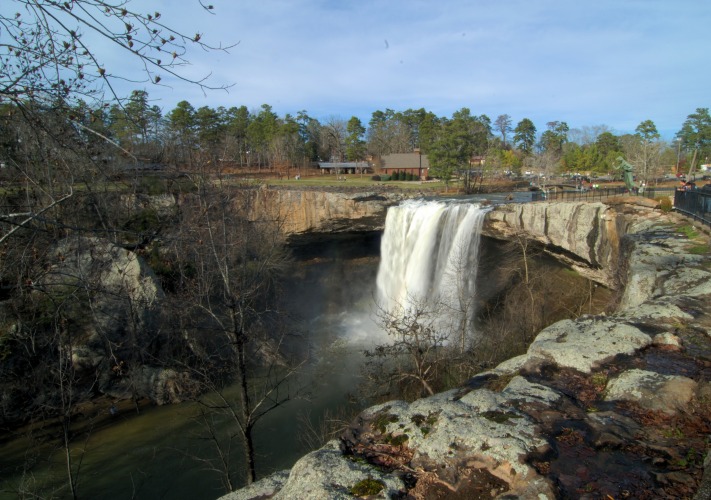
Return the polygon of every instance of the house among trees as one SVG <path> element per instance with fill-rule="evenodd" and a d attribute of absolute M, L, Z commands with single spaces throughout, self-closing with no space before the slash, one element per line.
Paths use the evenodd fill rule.
<path fill-rule="evenodd" d="M 388 175 L 391 175 L 397 172 L 403 172 L 411 174 L 418 179 L 427 179 L 430 166 L 427 155 L 419 153 L 416 149 L 413 153 L 395 153 L 382 156 L 380 160 L 380 173 Z"/>
<path fill-rule="evenodd" d="M 471 157 L 470 164 L 472 166 L 477 166 L 481 167 L 485 165 L 486 160 L 486 156 L 482 155 L 476 155 Z"/>

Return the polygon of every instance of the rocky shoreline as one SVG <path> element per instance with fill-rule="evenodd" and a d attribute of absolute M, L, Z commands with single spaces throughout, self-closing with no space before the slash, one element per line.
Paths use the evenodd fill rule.
<path fill-rule="evenodd" d="M 707 235 L 680 230 L 689 221 L 648 207 L 624 205 L 625 231 L 617 243 L 614 274 L 618 275 L 623 291 L 616 313 L 605 316 L 586 316 L 557 323 L 541 331 L 527 352 L 471 379 L 466 386 L 412 402 L 393 401 L 365 410 L 344 435 L 300 459 L 290 471 L 282 471 L 222 498 L 231 500 L 265 498 L 541 498 L 709 498 L 709 437 L 711 433 L 711 264 Z"/>

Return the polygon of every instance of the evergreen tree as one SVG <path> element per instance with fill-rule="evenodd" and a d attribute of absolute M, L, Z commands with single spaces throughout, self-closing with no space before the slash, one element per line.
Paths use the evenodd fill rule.
<path fill-rule="evenodd" d="M 514 131 L 514 142 L 524 155 L 525 156 L 532 154 L 536 141 L 536 127 L 530 119 L 524 117 L 517 125 Z"/>

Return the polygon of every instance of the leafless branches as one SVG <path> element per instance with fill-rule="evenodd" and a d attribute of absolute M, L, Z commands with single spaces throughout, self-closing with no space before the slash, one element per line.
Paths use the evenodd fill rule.
<path fill-rule="evenodd" d="M 196 79 L 186 76 L 180 69 L 188 63 L 186 56 L 190 46 L 210 51 L 227 51 L 235 45 L 212 45 L 205 41 L 201 33 L 189 34 L 178 31 L 163 21 L 161 12 L 143 13 L 130 8 L 129 0 L 74 0 L 70 1 L 38 0 L 12 0 L 16 8 L 13 14 L 0 14 L 0 104 L 8 102 L 19 104 L 29 100 L 37 100 L 47 103 L 64 101 L 73 97 L 85 98 L 102 97 L 105 88 L 114 99 L 119 100 L 113 86 L 117 80 L 131 78 L 120 71 L 124 69 L 107 67 L 102 53 L 96 49 L 97 41 L 108 42 L 109 50 L 122 51 L 140 63 L 144 77 L 134 82 L 159 84 L 167 75 L 195 84 L 204 89 L 226 89 L 225 85 L 214 87 L 206 82 L 209 75 Z M 200 2 L 202 8 L 210 13 L 214 7 Z"/>

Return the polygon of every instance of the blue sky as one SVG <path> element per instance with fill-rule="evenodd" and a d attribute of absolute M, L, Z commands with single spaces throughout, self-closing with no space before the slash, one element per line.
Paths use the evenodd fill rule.
<path fill-rule="evenodd" d="M 133 0 L 131 8 L 161 11 L 165 22 L 189 33 L 200 32 L 208 43 L 238 44 L 228 54 L 191 51 L 188 75 L 210 76 L 210 84 L 233 84 L 229 91 L 209 91 L 206 96 L 198 89 L 163 76 L 167 86 L 127 85 L 125 93 L 137 87 L 146 89 L 154 102 L 168 112 L 179 100 L 188 100 L 194 107 L 241 106 L 256 109 L 266 102 L 281 116 L 302 110 L 319 119 L 360 117 L 366 125 L 374 110 L 424 108 L 442 117 L 466 106 L 476 115 L 486 114 L 493 120 L 500 114 L 509 114 L 515 123 L 529 117 L 541 132 L 549 120 L 566 121 L 571 128 L 604 124 L 619 133 L 632 131 L 641 121 L 651 119 L 668 139 L 698 107 L 711 107 L 711 0 L 345 0 L 213 0 L 215 15 L 204 13 L 196 0 Z M 114 56 L 129 71 L 134 70 L 123 54 L 105 54 L 109 64 Z"/>

